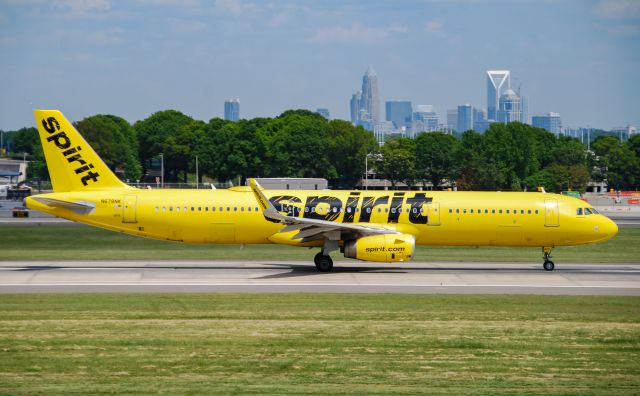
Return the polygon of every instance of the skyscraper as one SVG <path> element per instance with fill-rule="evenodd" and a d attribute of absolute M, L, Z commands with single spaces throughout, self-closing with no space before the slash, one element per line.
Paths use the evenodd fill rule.
<path fill-rule="evenodd" d="M 240 118 L 240 102 L 238 98 L 232 98 L 234 99 L 229 99 L 225 101 L 224 106 L 224 119 L 231 121 L 238 121 Z"/>
<path fill-rule="evenodd" d="M 386 121 L 392 121 L 396 129 L 400 129 L 403 127 L 410 127 L 412 120 L 412 111 L 413 113 L 412 104 L 410 101 L 385 101 L 386 117 Z"/>
<path fill-rule="evenodd" d="M 452 109 L 454 110 L 447 110 L 447 128 L 450 130 L 456 131 L 458 130 L 457 125 L 457 109 Z"/>
<path fill-rule="evenodd" d="M 561 122 L 560 113 L 550 112 L 543 115 L 534 115 L 532 118 L 532 126 L 539 128 L 542 128 L 552 133 L 559 135 L 561 131 Z"/>
<path fill-rule="evenodd" d="M 368 118 L 374 123 L 380 122 L 380 105 L 378 81 L 377 76 L 371 66 L 369 66 L 363 78 L 362 85 L 361 109 L 364 109 Z"/>
<path fill-rule="evenodd" d="M 362 93 L 361 91 L 358 91 L 352 95 L 350 102 L 350 108 L 351 122 L 355 125 L 357 125 L 360 118 L 360 113 Z"/>
<path fill-rule="evenodd" d="M 499 100 L 502 94 L 508 89 L 510 89 L 510 71 L 506 70 L 491 70 L 487 72 L 487 120 L 497 120 L 497 111 L 499 108 Z"/>
<path fill-rule="evenodd" d="M 507 89 L 499 98 L 499 107 L 497 117 L 497 121 L 505 123 L 514 122 L 521 122 L 522 118 L 521 103 L 520 97 L 511 89 Z"/>
<path fill-rule="evenodd" d="M 474 115 L 474 108 L 469 103 L 464 105 L 459 105 L 457 109 L 457 118 L 456 131 L 461 133 L 469 130 L 473 129 Z"/>

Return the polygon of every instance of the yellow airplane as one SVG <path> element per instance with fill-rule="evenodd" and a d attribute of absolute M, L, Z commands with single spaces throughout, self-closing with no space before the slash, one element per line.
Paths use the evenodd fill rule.
<path fill-rule="evenodd" d="M 54 192 L 32 196 L 26 199 L 27 207 L 59 217 L 110 230 L 148 238 L 194 243 L 249 244 L 279 244 L 322 248 L 313 261 L 319 271 L 328 272 L 334 265 L 329 253 L 338 249 L 348 258 L 378 262 L 399 262 L 412 260 L 416 245 L 541 247 L 544 255 L 544 270 L 554 270 L 554 263 L 550 260 L 552 248 L 605 241 L 617 234 L 618 226 L 587 203 L 575 198 L 548 193 L 409 191 L 264 190 L 251 178 L 249 187 L 234 187 L 224 190 L 136 189 L 121 182 L 64 116 L 58 110 L 34 110 L 35 117 L 49 170 Z"/>

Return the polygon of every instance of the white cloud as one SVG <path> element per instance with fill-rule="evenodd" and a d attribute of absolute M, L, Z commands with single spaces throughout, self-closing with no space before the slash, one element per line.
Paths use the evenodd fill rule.
<path fill-rule="evenodd" d="M 598 16 L 609 19 L 631 19 L 640 17 L 640 1 L 636 0 L 604 0 L 596 5 L 595 11 Z"/>
<path fill-rule="evenodd" d="M 289 15 L 288 12 L 284 11 L 277 14 L 271 18 L 268 22 L 268 26 L 274 28 L 274 27 L 278 27 L 282 25 L 289 19 Z"/>
<path fill-rule="evenodd" d="M 443 28 L 444 26 L 444 22 L 440 20 L 434 19 L 436 20 L 430 20 L 425 23 L 425 31 L 430 34 L 439 37 L 443 37 L 446 35 Z"/>
<path fill-rule="evenodd" d="M 380 28 L 367 27 L 355 22 L 349 27 L 343 27 L 339 26 L 322 28 L 318 29 L 310 39 L 311 42 L 324 44 L 333 42 L 352 43 L 373 43 L 387 38 L 396 33 L 404 33 L 407 31 L 404 27 L 395 26 Z"/>
<path fill-rule="evenodd" d="M 215 0 L 215 8 L 221 11 L 233 14 L 233 15 L 240 16 L 257 9 L 256 5 L 252 3 L 245 2 L 241 0 Z"/>
<path fill-rule="evenodd" d="M 632 36 L 640 34 L 640 25 L 635 24 L 622 24 L 620 25 L 612 26 L 607 29 L 609 33 L 613 35 L 622 36 Z"/>
<path fill-rule="evenodd" d="M 111 5 L 109 0 L 56 0 L 52 3 L 54 7 L 66 10 L 69 10 L 71 14 L 75 16 L 82 15 L 95 12 L 105 12 L 111 10 Z"/>
<path fill-rule="evenodd" d="M 170 19 L 169 24 L 172 31 L 176 33 L 195 33 L 204 30 L 207 26 L 207 24 L 201 21 L 192 20 L 186 19 Z"/>

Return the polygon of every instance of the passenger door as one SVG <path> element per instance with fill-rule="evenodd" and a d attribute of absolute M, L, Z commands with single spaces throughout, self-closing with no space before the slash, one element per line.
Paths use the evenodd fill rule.
<path fill-rule="evenodd" d="M 559 214 L 558 201 L 555 199 L 545 199 L 545 227 L 559 227 Z"/>

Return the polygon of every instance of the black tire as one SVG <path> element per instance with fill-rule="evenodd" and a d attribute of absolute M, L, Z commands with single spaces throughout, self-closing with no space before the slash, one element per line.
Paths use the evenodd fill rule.
<path fill-rule="evenodd" d="M 548 260 L 544 262 L 543 267 L 546 271 L 553 271 L 554 269 L 554 265 L 553 261 Z"/>
<path fill-rule="evenodd" d="M 329 272 L 332 270 L 333 266 L 333 262 L 330 256 L 326 255 L 323 255 L 320 251 L 314 258 L 314 262 L 319 272 Z"/>

